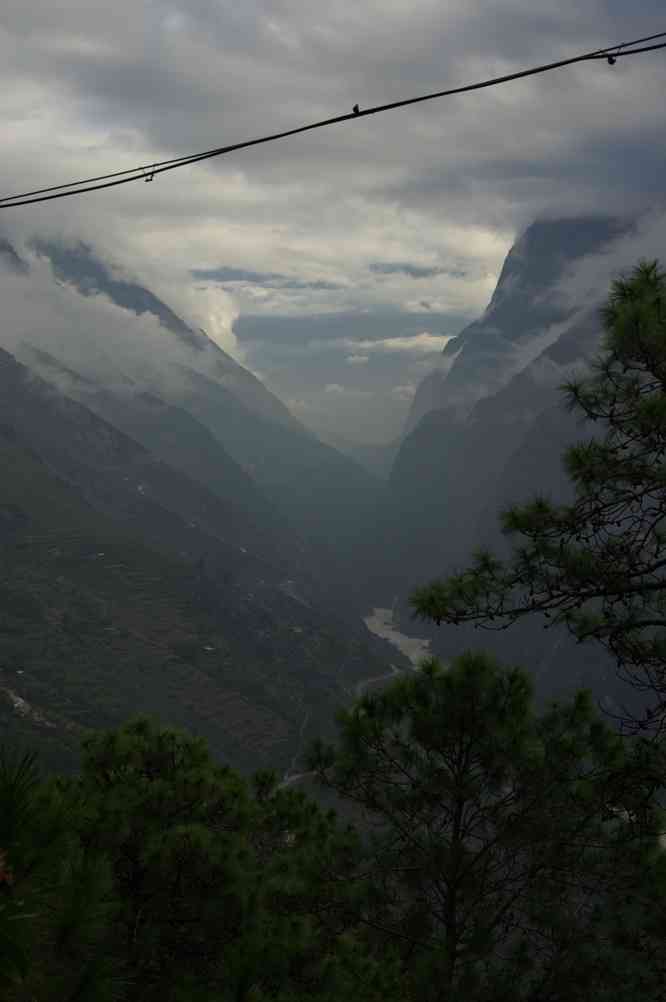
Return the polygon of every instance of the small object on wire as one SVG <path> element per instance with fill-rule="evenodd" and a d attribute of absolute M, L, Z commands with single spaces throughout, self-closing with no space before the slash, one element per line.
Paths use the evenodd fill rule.
<path fill-rule="evenodd" d="M 353 107 L 353 113 L 356 115 L 360 114 L 360 109 L 358 104 L 355 104 Z"/>
<path fill-rule="evenodd" d="M 607 58 L 609 66 L 615 65 L 617 61 L 617 57 L 621 55 L 621 49 L 625 46 L 622 44 L 617 47 L 615 54 L 609 54 Z"/>
<path fill-rule="evenodd" d="M 144 182 L 149 183 L 147 182 L 152 182 L 154 178 L 154 166 L 153 166 L 144 178 Z"/>

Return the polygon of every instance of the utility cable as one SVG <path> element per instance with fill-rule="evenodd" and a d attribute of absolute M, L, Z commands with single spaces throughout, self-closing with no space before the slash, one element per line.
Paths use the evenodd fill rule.
<path fill-rule="evenodd" d="M 422 95 L 364 109 L 355 106 L 352 112 L 288 130 L 201 152 L 125 170 L 0 198 L 0 209 L 52 200 L 116 186 L 138 180 L 151 181 L 158 174 L 243 149 L 321 128 L 444 97 L 487 88 L 582 62 L 606 59 L 611 66 L 620 58 L 666 48 L 666 41 L 648 45 L 644 43 L 666 38 L 666 31 L 657 34 L 610 46 L 565 59 L 467 85 Z"/>

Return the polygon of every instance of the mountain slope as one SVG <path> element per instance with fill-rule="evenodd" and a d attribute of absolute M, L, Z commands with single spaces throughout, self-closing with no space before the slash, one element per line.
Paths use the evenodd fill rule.
<path fill-rule="evenodd" d="M 249 543 L 264 529 L 239 506 L 224 503 L 209 491 L 158 460 L 133 440 L 94 415 L 91 411 L 46 383 L 7 353 L 0 349 L 0 422 L 16 428 L 35 451 L 93 506 L 116 520 L 125 522 L 130 529 L 155 545 L 172 550 L 177 548 L 188 557 L 205 550 L 200 532 L 209 533 L 237 550 L 240 544 Z"/>
<path fill-rule="evenodd" d="M 251 373 L 239 364 L 208 337 L 205 331 L 193 329 L 161 300 L 138 282 L 114 276 L 111 268 L 99 257 L 91 246 L 81 242 L 69 245 L 36 239 L 30 245 L 38 255 L 49 260 L 56 280 L 70 284 L 85 297 L 104 293 L 115 304 L 139 316 L 145 313 L 155 316 L 165 333 L 165 353 L 169 350 L 168 335 L 174 335 L 177 344 L 193 353 L 195 358 L 204 359 L 210 375 L 232 392 L 249 409 L 271 420 L 303 431 L 303 426 L 291 414 L 286 406 L 276 397 Z"/>
<path fill-rule="evenodd" d="M 309 561 L 322 592 L 327 592 L 332 602 L 345 606 L 351 616 L 362 610 L 352 595 L 355 579 L 347 567 L 355 562 L 357 549 L 363 542 L 363 525 L 382 502 L 384 485 L 353 460 L 318 440 L 254 377 L 202 333 L 193 331 L 155 296 L 136 282 L 120 278 L 86 245 L 65 246 L 53 242 L 33 241 L 33 251 L 49 260 L 56 280 L 69 284 L 73 295 L 104 295 L 132 314 L 148 313 L 159 321 L 159 335 L 148 338 L 143 330 L 100 345 L 98 339 L 64 335 L 55 347 L 47 337 L 30 335 L 30 347 L 55 357 L 55 363 L 106 390 L 88 401 L 85 387 L 72 388 L 71 384 L 46 369 L 25 347 L 21 357 L 49 378 L 161 456 L 166 456 L 166 436 L 150 428 L 149 399 L 159 399 L 169 410 L 168 423 L 178 422 L 180 447 L 169 451 L 168 461 L 217 492 L 212 455 L 220 447 L 254 483 L 276 514 L 311 550 Z M 200 452 L 208 452 L 212 462 L 199 463 L 196 471 L 186 454 L 185 441 L 189 435 L 203 443 Z M 134 392 L 131 414 L 124 413 L 125 401 Z"/>
<path fill-rule="evenodd" d="M 267 523 L 278 521 L 272 506 L 259 490 L 251 478 L 232 458 L 210 432 L 186 411 L 168 404 L 158 396 L 132 384 L 112 390 L 93 380 L 82 376 L 63 365 L 49 353 L 24 343 L 20 348 L 19 357 L 31 370 L 36 372 L 70 398 L 77 401 L 142 445 L 160 460 L 211 490 L 235 510 Z"/>
<path fill-rule="evenodd" d="M 522 370 L 550 344 L 557 341 L 563 329 L 580 307 L 571 305 L 562 297 L 559 287 L 568 269 L 585 256 L 598 252 L 611 241 L 625 234 L 630 227 L 623 221 L 598 217 L 538 221 L 530 225 L 510 250 L 503 265 L 496 288 L 482 317 L 468 326 L 445 346 L 440 368 L 426 376 L 417 390 L 406 426 L 406 434 L 410 433 L 428 411 L 450 407 L 457 416 L 465 416 L 478 400 L 495 392 L 513 375 Z"/>
<path fill-rule="evenodd" d="M 393 466 L 390 479 L 391 497 L 387 531 L 398 542 L 400 567 L 406 569 L 410 586 L 461 561 L 478 542 L 477 529 L 481 513 L 494 500 L 496 480 L 536 417 L 556 400 L 558 383 L 566 377 L 567 369 L 586 358 L 599 338 L 599 323 L 593 313 L 567 301 L 558 291 L 567 267 L 586 255 L 599 250 L 628 230 L 627 224 L 607 219 L 564 220 L 532 224 L 509 252 L 490 303 L 483 316 L 445 346 L 441 370 L 427 377 L 415 399 L 406 435 Z"/>
<path fill-rule="evenodd" d="M 448 364 L 427 383 L 421 398 L 437 405 L 423 413 L 402 445 L 391 474 L 390 501 L 376 534 L 373 589 L 385 587 L 384 602 L 397 597 L 396 614 L 402 630 L 431 638 L 434 651 L 446 660 L 469 646 L 488 648 L 505 660 L 521 663 L 532 671 L 541 703 L 577 686 L 589 686 L 605 707 L 619 713 L 621 700 L 636 710 L 641 702 L 617 679 L 611 659 L 597 647 L 575 645 L 564 629 L 547 630 L 548 621 L 536 617 L 499 632 L 411 623 L 407 597 L 413 586 L 468 566 L 474 549 L 487 544 L 502 555 L 508 546 L 498 524 L 498 511 L 542 492 L 561 502 L 572 496 L 561 455 L 569 444 L 595 431 L 565 410 L 560 384 L 586 367 L 600 347 L 601 327 L 597 306 L 590 302 L 568 306 L 565 316 L 556 292 L 575 232 L 575 220 L 549 226 L 546 239 L 535 239 L 544 229 L 533 227 L 509 256 L 491 305 L 483 318 L 447 346 Z M 600 251 L 617 231 L 613 222 L 595 227 Z M 593 244 L 586 220 L 581 220 L 581 247 L 588 253 Z M 598 291 L 598 306 L 606 294 L 611 275 Z M 525 350 L 515 351 L 521 339 Z"/>
<path fill-rule="evenodd" d="M 362 518 L 378 504 L 382 493 L 382 484 L 350 459 L 306 433 L 300 433 L 272 423 L 240 406 L 229 392 L 208 376 L 189 369 L 183 369 L 183 383 L 179 404 L 209 429 L 228 451 L 248 472 L 289 521 L 302 534 L 331 551 L 341 547 L 347 552 L 357 541 Z"/>
<path fill-rule="evenodd" d="M 319 731 L 332 727 L 333 712 L 357 680 L 383 671 L 389 649 L 359 625 L 355 631 L 315 605 L 307 579 L 296 577 L 283 541 L 243 512 L 235 511 L 203 487 L 156 459 L 143 447 L 0 351 L 0 459 L 4 473 L 0 486 L 0 720 L 8 733 L 36 740 L 53 762 L 73 767 L 76 739 L 82 727 L 115 724 L 134 712 L 147 711 L 206 736 L 216 754 L 244 770 L 261 766 L 283 769 L 292 762 L 304 738 L 304 722 Z"/>

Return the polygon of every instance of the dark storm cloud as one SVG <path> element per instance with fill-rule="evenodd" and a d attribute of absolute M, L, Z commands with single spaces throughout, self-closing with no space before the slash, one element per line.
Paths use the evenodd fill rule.
<path fill-rule="evenodd" d="M 439 267 L 418 266 L 405 262 L 372 262 L 369 266 L 369 270 L 375 273 L 389 275 L 402 274 L 414 278 L 431 278 L 436 276 L 445 274 L 455 277 L 464 277 L 466 272 L 460 269 L 447 269 Z"/>
<path fill-rule="evenodd" d="M 459 83 L 493 73 L 502 63 L 526 63 L 601 44 L 655 28 L 656 5 L 650 4 L 628 11 L 618 3 L 561 4 L 539 11 L 533 2 L 484 3 L 396 4 L 384 10 L 372 2 L 340 3 L 337 10 L 311 8 L 303 2 L 266 2 L 243 5 L 241 11 L 200 0 L 181 3 L 119 1 L 112 12 L 70 0 L 52 11 L 36 0 L 11 1 L 2 20 L 9 33 L 32 39 L 28 52 L 35 75 L 69 88 L 79 101 L 81 114 L 117 126 L 139 128 L 161 149 L 202 148 L 227 138 L 242 138 L 267 125 L 299 124 L 321 113 L 398 96 L 421 87 Z M 269 152 L 247 151 L 233 161 L 257 176 L 280 171 L 281 166 L 300 161 L 307 172 L 325 156 L 330 169 L 364 159 L 379 140 L 383 151 L 413 164 L 422 146 L 428 159 L 434 141 L 446 140 L 448 128 L 459 134 L 462 117 L 482 124 L 485 152 L 463 123 L 477 165 L 482 166 L 494 139 L 507 129 L 501 114 L 493 116 L 494 97 L 467 95 L 440 104 L 393 113 L 352 132 L 354 125 L 275 145 Z M 546 86 L 538 80 L 508 85 L 506 101 L 522 100 L 519 92 L 558 96 L 554 73 Z M 576 80 L 605 71 L 605 64 L 563 71 L 560 80 Z M 413 149 L 406 149 L 402 138 L 410 120 L 418 126 Z M 524 135 L 533 127 L 533 108 L 523 120 Z M 561 122 L 567 132 L 579 131 L 584 122 Z M 623 131 L 643 126 L 634 119 Z M 449 160 L 452 147 L 447 144 L 441 151 Z"/>
<path fill-rule="evenodd" d="M 123 266 L 193 325 L 217 330 L 231 350 L 236 340 L 257 372 L 289 372 L 282 387 L 308 408 L 343 419 L 345 403 L 360 427 L 367 414 L 375 430 L 394 413 L 395 400 L 407 397 L 430 336 L 453 333 L 483 310 L 515 232 L 541 214 L 640 211 L 664 200 L 663 137 L 666 120 L 666 55 L 655 53 L 616 64 L 594 63 L 341 125 L 248 150 L 140 184 L 6 214 L 8 234 L 18 246 L 34 235 L 82 240 Z M 352 109 L 478 80 L 663 29 L 663 0 L 628 5 L 625 0 L 564 0 L 556 5 L 537 0 L 342 0 L 325 6 L 304 0 L 116 0 L 112 5 L 98 0 L 5 0 L 0 7 L 0 111 L 3 123 L 3 178 L 8 193 L 131 166 L 291 127 Z M 414 354 L 353 349 L 349 344 L 414 337 Z M 327 370 L 309 345 L 327 342 Z M 357 394 L 324 391 L 330 384 Z"/>
<path fill-rule="evenodd" d="M 427 315 L 384 309 L 372 313 L 350 312 L 305 316 L 275 316 L 241 315 L 235 323 L 234 330 L 239 342 L 244 345 L 254 341 L 264 342 L 268 345 L 296 345 L 298 351 L 303 344 L 336 342 L 347 339 L 382 341 L 391 338 L 416 336 L 425 329 L 450 336 L 456 334 L 471 318 L 472 314 L 451 315 L 429 311 Z"/>
<path fill-rule="evenodd" d="M 339 284 L 319 280 L 310 282 L 288 277 L 277 273 L 264 273 L 245 269 L 230 267 L 221 267 L 214 269 L 192 269 L 191 274 L 196 279 L 212 281 L 222 284 L 230 284 L 241 283 L 258 285 L 270 288 L 329 291 L 345 287 Z"/>

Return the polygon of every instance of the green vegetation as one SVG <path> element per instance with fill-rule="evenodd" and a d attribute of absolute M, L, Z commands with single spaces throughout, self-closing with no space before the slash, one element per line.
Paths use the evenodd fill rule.
<path fill-rule="evenodd" d="M 275 773 L 258 772 L 249 780 L 213 761 L 203 740 L 138 717 L 121 728 L 86 736 L 81 775 L 40 779 L 32 757 L 5 753 L 0 764 L 0 974 L 5 1002 L 71 1002 L 75 1000 L 251 1002 L 360 999 L 369 1002 L 473 1002 L 480 1000 L 628 999 L 660 997 L 666 897 L 666 856 L 658 849 L 661 817 L 656 794 L 665 773 L 662 747 L 641 737 L 629 746 L 598 718 L 585 693 L 537 718 L 532 707 L 529 677 L 518 669 L 504 670 L 485 655 L 467 654 L 445 672 L 435 661 L 340 715 L 338 744 L 313 746 L 310 762 L 322 781 L 357 812 L 357 825 L 345 824 L 300 792 L 278 788 Z"/>
<path fill-rule="evenodd" d="M 135 713 L 155 713 L 163 721 L 206 737 L 216 758 L 235 762 L 247 773 L 262 768 L 286 769 L 300 752 L 305 716 L 314 732 L 332 734 L 333 713 L 359 678 L 383 672 L 387 646 L 370 640 L 370 671 L 360 645 L 369 639 L 361 624 L 338 601 L 322 562 L 280 519 L 205 428 L 179 411 L 151 399 L 118 397 L 110 417 L 122 412 L 128 435 L 52 386 L 0 348 L 0 560 L 0 727 L 22 737 L 59 769 L 78 769 L 77 742 L 82 730 L 118 726 Z M 139 444 L 143 436 L 161 456 L 196 455 L 210 475 L 211 488 L 162 461 Z M 97 403 L 114 396 L 98 388 Z"/>
<path fill-rule="evenodd" d="M 359 839 L 298 792 L 276 790 L 275 774 L 255 773 L 251 783 L 211 760 L 204 741 L 138 718 L 119 730 L 95 733 L 84 740 L 84 767 L 80 777 L 39 780 L 32 757 L 2 759 L 0 775 L 0 840 L 3 846 L 0 879 L 0 974 L 3 978 L 2 999 L 12 1002 L 23 1000 L 230 1000 L 355 998 L 379 1001 L 392 967 L 375 960 L 353 933 L 366 885 L 346 879 L 358 867 Z"/>
<path fill-rule="evenodd" d="M 326 784 L 365 810 L 369 834 L 364 868 L 377 894 L 376 911 L 364 920 L 374 932 L 373 944 L 380 953 L 384 942 L 399 950 L 403 996 L 425 1002 L 613 998 L 635 997 L 625 972 L 647 969 L 651 939 L 645 891 L 653 879 L 663 891 L 666 860 L 654 856 L 660 822 L 654 794 L 664 773 L 660 749 L 644 739 L 629 748 L 595 713 L 588 694 L 581 691 L 569 705 L 554 706 L 538 719 L 533 713 L 529 677 L 519 669 L 503 670 L 487 655 L 467 653 L 446 670 L 431 659 L 416 676 L 400 680 L 374 698 L 365 698 L 341 717 L 341 740 L 337 748 L 317 745 L 311 760 Z M 630 921 L 634 938 L 624 941 L 620 931 Z M 624 910 L 628 899 L 636 901 L 630 920 Z M 658 971 L 644 975 L 658 985 Z"/>
<path fill-rule="evenodd" d="M 110 520 L 85 507 L 75 492 L 57 482 L 40 463 L 3 440 L 0 431 L 0 460 L 25 518 L 4 535 L 0 508 L 0 728 L 21 736 L 59 769 L 78 769 L 78 737 L 84 729 L 118 725 L 136 712 L 153 712 L 165 721 L 205 735 L 215 756 L 244 764 L 246 771 L 264 767 L 287 768 L 298 748 L 300 727 L 307 709 L 318 729 L 330 728 L 333 711 L 344 697 L 344 688 L 374 670 L 381 675 L 384 661 L 360 649 L 363 636 L 337 638 L 322 613 L 293 602 L 277 588 L 256 586 L 227 582 L 189 562 L 150 548 L 139 536 L 131 538 Z M 36 712 L 18 715 L 12 705 L 18 695 Z M 0 493 L 6 498 L 10 491 L 4 481 Z"/>

